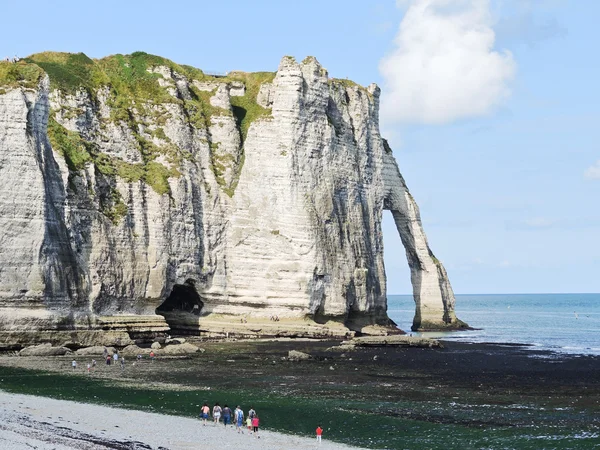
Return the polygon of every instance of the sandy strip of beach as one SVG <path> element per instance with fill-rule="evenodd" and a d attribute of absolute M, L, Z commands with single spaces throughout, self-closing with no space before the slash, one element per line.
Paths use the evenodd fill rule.
<path fill-rule="evenodd" d="M 26 395 L 12 394 L 0 391 L 0 449 L 26 449 L 56 450 L 73 449 L 83 450 L 94 449 L 193 449 L 211 447 L 273 450 L 278 449 L 354 449 L 358 448 L 327 441 L 325 434 L 322 444 L 318 444 L 314 436 L 300 437 L 260 429 L 258 438 L 244 430 L 244 434 L 238 434 L 234 428 L 211 424 L 204 426 L 197 420 L 188 418 L 67 401 Z"/>

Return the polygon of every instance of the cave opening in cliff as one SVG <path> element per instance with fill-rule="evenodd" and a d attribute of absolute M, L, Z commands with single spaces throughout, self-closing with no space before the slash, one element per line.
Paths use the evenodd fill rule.
<path fill-rule="evenodd" d="M 160 315 L 166 315 L 163 313 L 181 312 L 190 313 L 199 316 L 204 304 L 196 290 L 195 285 L 193 280 L 188 280 L 183 284 L 175 284 L 170 294 L 162 304 L 156 309 L 156 313 Z"/>

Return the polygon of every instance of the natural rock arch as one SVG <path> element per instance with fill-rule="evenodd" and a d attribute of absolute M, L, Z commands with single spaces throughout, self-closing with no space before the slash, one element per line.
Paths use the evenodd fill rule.
<path fill-rule="evenodd" d="M 429 247 L 422 225 L 418 206 L 408 189 L 390 149 L 384 140 L 385 149 L 383 176 L 385 193 L 384 200 L 384 209 L 391 211 L 397 229 L 406 252 L 407 259 L 411 274 L 411 280 L 416 307 L 412 327 L 413 331 L 465 328 L 469 326 L 457 318 L 454 311 L 455 297 L 444 266 L 435 256 Z"/>

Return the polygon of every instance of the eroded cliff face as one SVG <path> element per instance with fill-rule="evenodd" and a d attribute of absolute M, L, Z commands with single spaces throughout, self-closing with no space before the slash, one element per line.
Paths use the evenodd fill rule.
<path fill-rule="evenodd" d="M 457 327 L 464 325 L 454 316 L 454 297 L 444 268 L 429 250 L 417 207 L 402 178 L 389 147 L 380 136 L 378 124 L 379 90 L 375 85 L 364 88 L 346 80 L 333 80 L 313 57 L 298 63 L 291 57 L 283 58 L 276 73 L 233 73 L 225 77 L 213 77 L 157 57 L 141 53 L 92 61 L 83 55 L 40 54 L 11 67 L 0 92 L 0 330 L 17 333 L 26 330 L 107 330 L 136 333 L 174 329 L 192 332 L 210 329 L 211 320 L 236 321 L 277 316 L 294 328 L 294 321 L 310 319 L 306 326 L 338 323 L 351 330 L 364 330 L 373 325 L 388 326 L 381 221 L 383 209 L 391 209 L 407 253 L 417 305 L 413 329 Z"/>

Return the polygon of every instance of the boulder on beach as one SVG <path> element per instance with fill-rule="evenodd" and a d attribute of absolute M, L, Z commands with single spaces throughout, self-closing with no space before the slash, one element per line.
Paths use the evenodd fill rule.
<path fill-rule="evenodd" d="M 52 347 L 52 345 L 48 343 L 24 348 L 19 353 L 20 356 L 61 356 L 71 352 L 71 350 L 65 347 Z"/>
<path fill-rule="evenodd" d="M 195 353 L 199 351 L 198 347 L 192 344 L 188 343 L 182 343 L 184 344 L 169 345 L 161 349 L 161 354 L 166 355 L 184 355 L 191 354 Z"/>
<path fill-rule="evenodd" d="M 122 355 L 123 354 L 128 355 L 133 355 L 137 356 L 139 354 L 143 355 L 147 355 L 153 350 L 149 348 L 142 348 L 136 345 L 130 345 L 125 347 L 121 350 Z"/>
<path fill-rule="evenodd" d="M 288 360 L 291 361 L 298 361 L 307 360 L 311 358 L 309 354 L 302 352 L 294 350 L 290 350 L 288 353 Z"/>
<path fill-rule="evenodd" d="M 158 342 L 153 342 L 151 346 L 151 349 L 157 350 L 162 348 L 160 343 Z"/>
<path fill-rule="evenodd" d="M 390 335 L 388 336 L 366 336 L 356 337 L 348 341 L 342 342 L 339 348 L 346 350 L 355 347 L 384 347 L 388 346 L 409 347 L 432 348 L 444 348 L 440 341 L 433 339 L 403 335 Z"/>
<path fill-rule="evenodd" d="M 78 349 L 75 353 L 78 355 L 87 356 L 100 356 L 104 354 L 104 350 L 106 349 L 109 355 L 113 355 L 116 350 L 114 347 L 96 346 L 92 346 L 90 347 L 86 347 Z"/>

